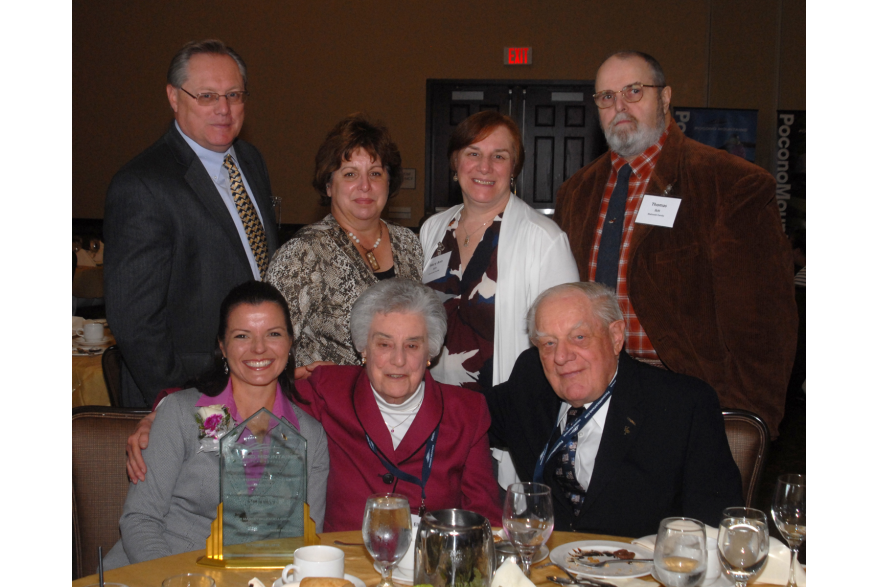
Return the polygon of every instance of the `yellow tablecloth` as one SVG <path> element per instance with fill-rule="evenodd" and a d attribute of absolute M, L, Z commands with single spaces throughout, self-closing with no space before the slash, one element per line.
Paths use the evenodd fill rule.
<path fill-rule="evenodd" d="M 72 356 L 72 407 L 77 407 L 85 405 L 111 406 L 109 395 L 103 375 L 102 366 L 102 355 L 95 356 Z M 106 348 L 116 343 L 110 332 L 105 330 L 112 340 L 101 346 Z"/>

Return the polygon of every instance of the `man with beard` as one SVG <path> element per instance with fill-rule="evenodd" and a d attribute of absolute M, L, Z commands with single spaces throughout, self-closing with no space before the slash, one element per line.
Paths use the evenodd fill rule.
<path fill-rule="evenodd" d="M 747 409 L 763 417 L 775 438 L 784 410 L 786 390 L 794 358 L 797 327 L 791 251 L 783 233 L 775 197 L 775 181 L 769 173 L 743 159 L 685 138 L 670 113 L 671 92 L 658 61 L 641 52 L 619 52 L 606 59 L 597 71 L 594 97 L 610 151 L 575 173 L 558 191 L 555 219 L 567 234 L 582 277 L 615 288 L 625 318 L 627 354 L 641 361 L 705 380 L 717 391 L 722 407 Z"/>

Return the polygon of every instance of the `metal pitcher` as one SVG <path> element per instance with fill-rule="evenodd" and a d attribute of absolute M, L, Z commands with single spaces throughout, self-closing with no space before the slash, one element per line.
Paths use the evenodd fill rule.
<path fill-rule="evenodd" d="M 415 541 L 414 584 L 430 584 L 434 587 L 489 587 L 495 568 L 494 542 L 489 521 L 481 515 L 461 509 L 449 509 L 427 512 L 421 520 Z"/>

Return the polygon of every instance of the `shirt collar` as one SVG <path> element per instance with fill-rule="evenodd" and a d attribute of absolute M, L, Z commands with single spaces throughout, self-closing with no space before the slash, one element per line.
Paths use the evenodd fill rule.
<path fill-rule="evenodd" d="M 237 164 L 237 158 L 233 146 L 224 152 L 220 153 L 204 148 L 184 133 L 176 121 L 174 123 L 176 128 L 188 145 L 192 148 L 196 155 L 202 163 L 210 176 L 215 180 L 224 170 L 223 166 L 226 155 L 231 154 Z"/>
<path fill-rule="evenodd" d="M 230 377 L 229 381 L 225 389 L 218 395 L 212 397 L 202 394 L 196 403 L 196 407 L 201 407 L 215 405 L 223 405 L 227 407 L 236 424 L 240 424 L 242 420 L 237 409 L 232 390 L 232 383 Z M 272 414 L 278 418 L 284 418 L 292 424 L 295 428 L 300 430 L 300 425 L 294 411 L 292 404 L 286 399 L 278 382 L 276 386 L 275 399 Z"/>
<path fill-rule="evenodd" d="M 669 128 L 664 130 L 658 141 L 651 145 L 642 153 L 630 162 L 613 151 L 610 152 L 612 166 L 616 173 L 626 164 L 630 164 L 633 173 L 638 177 L 642 177 L 643 174 L 651 172 L 656 165 L 659 156 L 668 136 Z"/>

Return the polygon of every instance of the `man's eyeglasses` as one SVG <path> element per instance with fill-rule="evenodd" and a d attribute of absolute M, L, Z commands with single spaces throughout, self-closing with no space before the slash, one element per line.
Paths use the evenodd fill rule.
<path fill-rule="evenodd" d="M 618 91 L 612 91 L 606 90 L 593 95 L 594 101 L 599 108 L 607 108 L 614 105 L 616 98 L 616 94 L 620 94 L 627 103 L 634 103 L 640 101 L 643 96 L 643 88 L 662 88 L 667 86 L 661 85 L 650 85 L 635 83 L 624 87 Z"/>
<path fill-rule="evenodd" d="M 180 87 L 181 90 L 196 100 L 199 105 L 204 106 L 209 106 L 219 101 L 220 97 L 225 97 L 229 105 L 243 104 L 246 100 L 249 94 L 247 91 L 235 91 L 225 94 L 221 94 L 213 92 L 205 92 L 194 95 Z"/>

